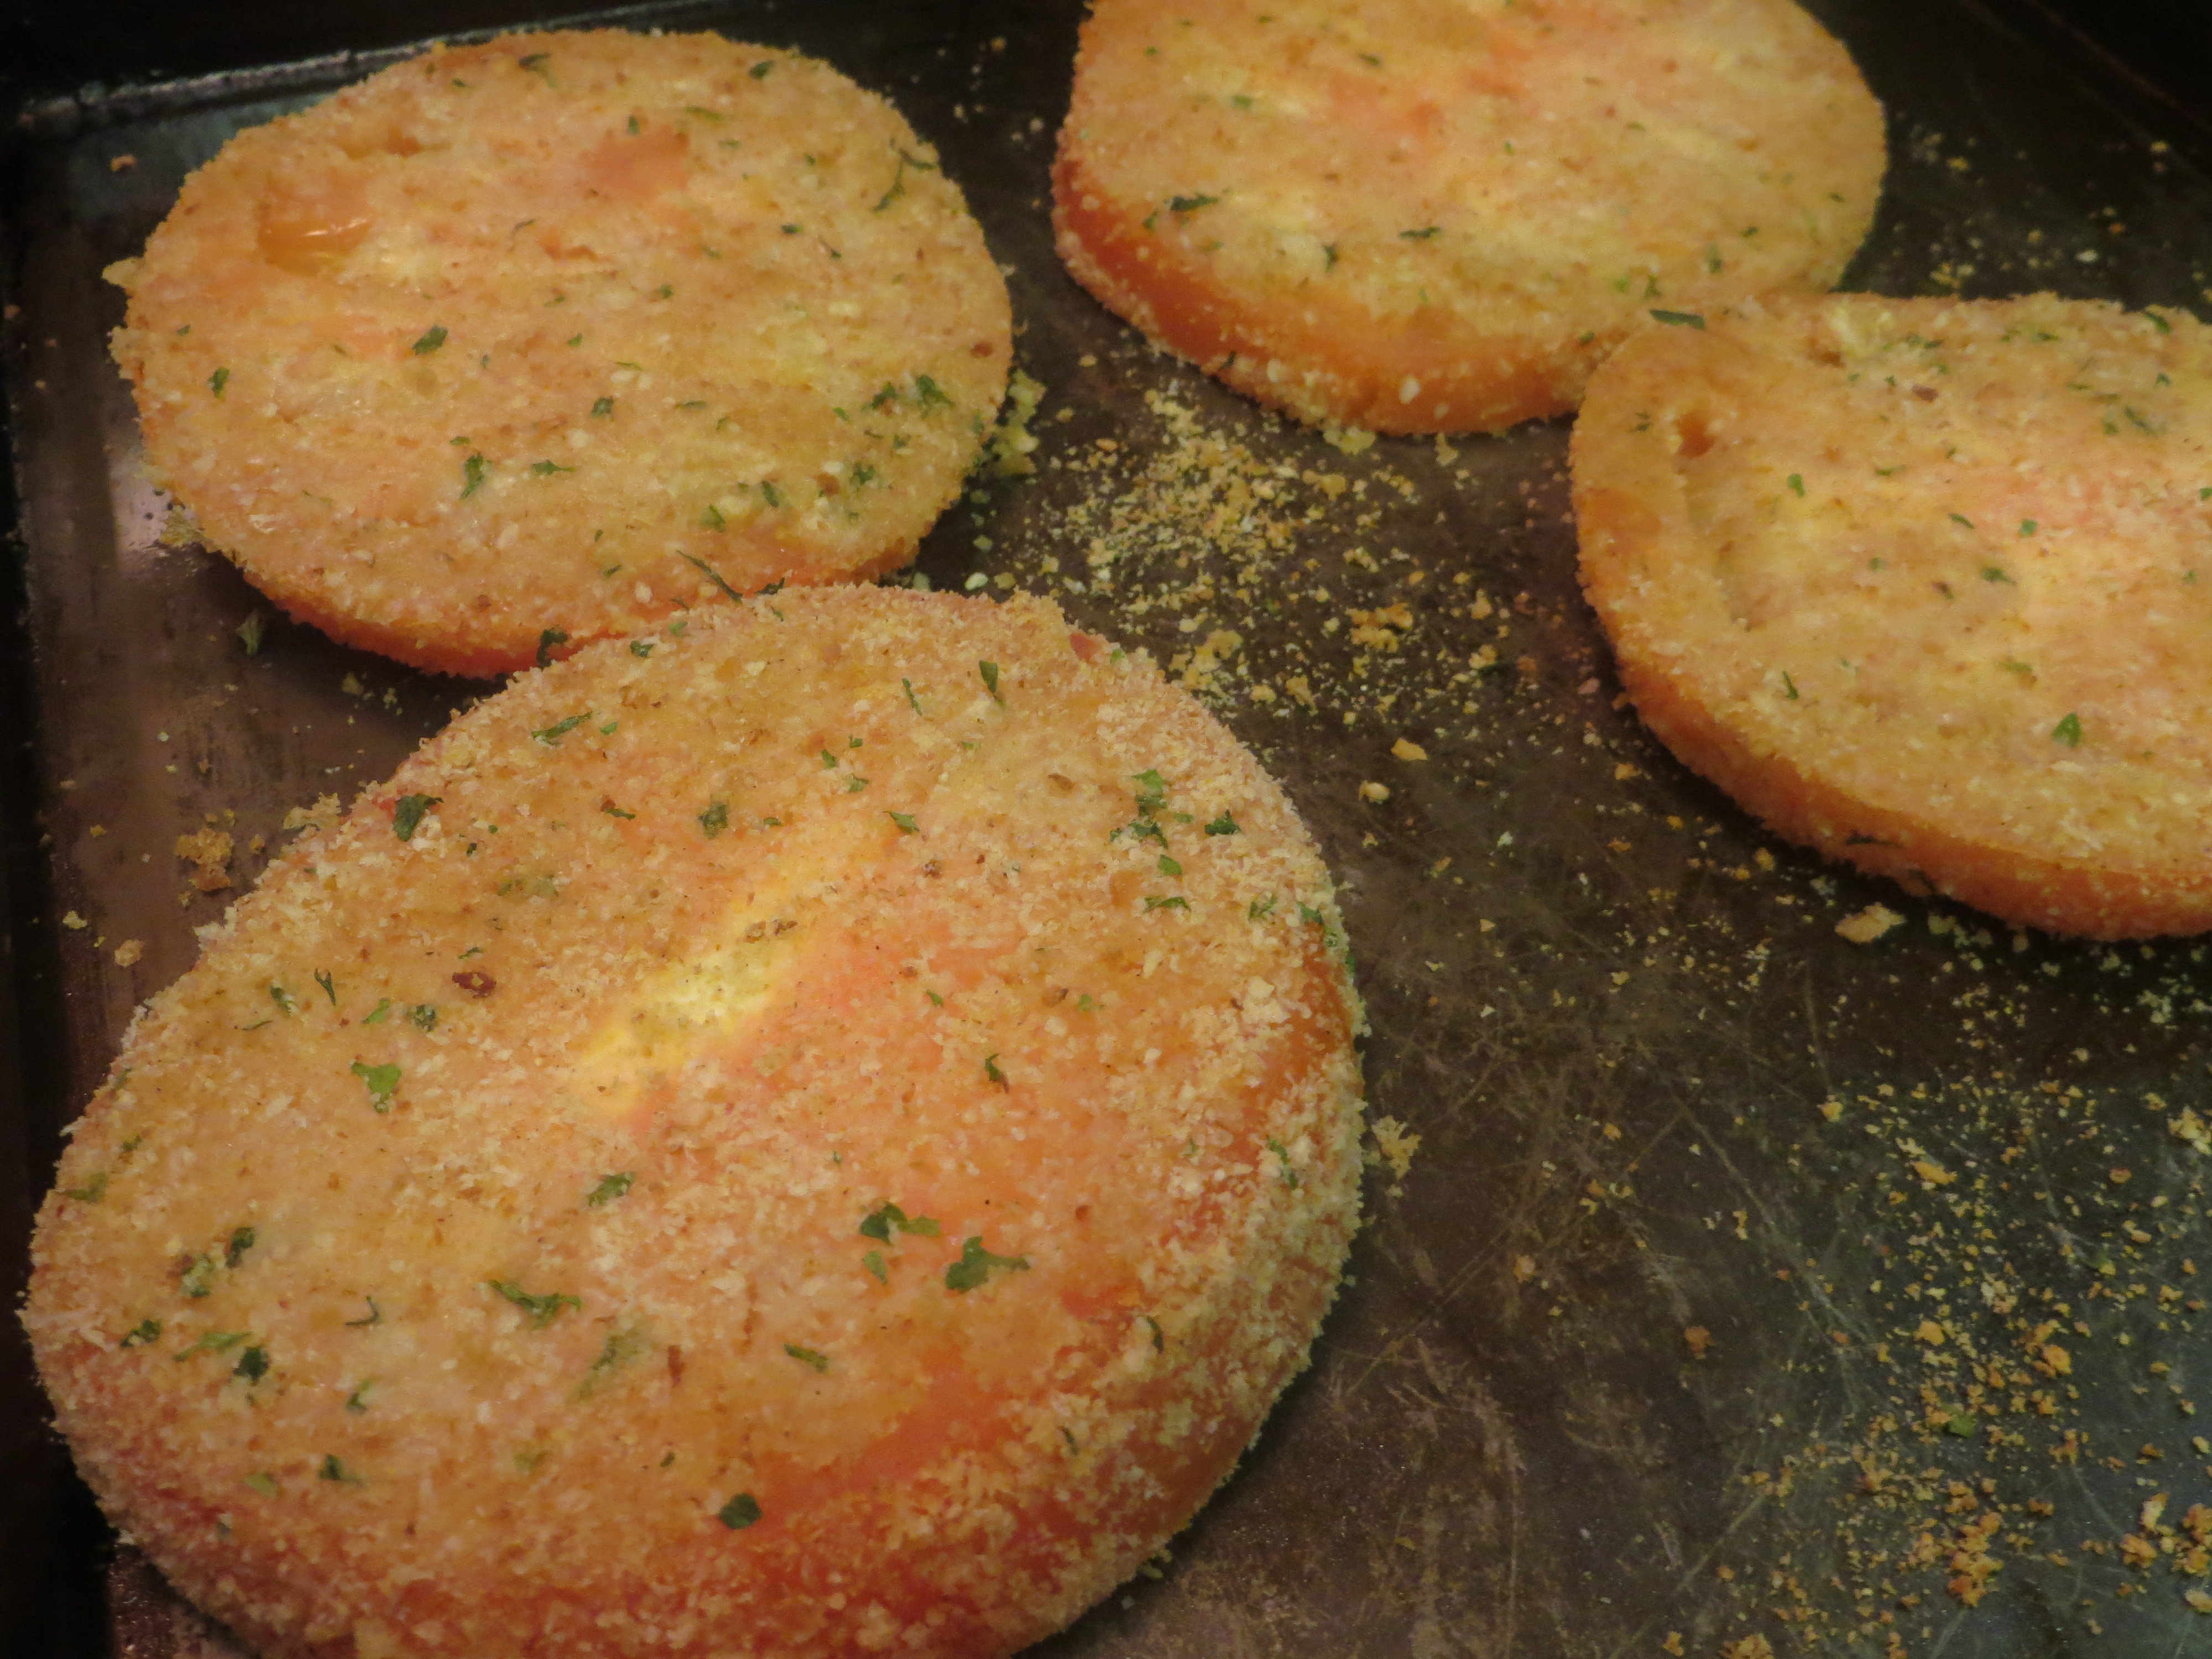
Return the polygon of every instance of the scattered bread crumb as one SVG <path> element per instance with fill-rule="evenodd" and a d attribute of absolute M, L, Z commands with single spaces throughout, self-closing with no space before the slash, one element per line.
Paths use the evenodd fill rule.
<path fill-rule="evenodd" d="M 1391 791 L 1387 786 L 1376 781 L 1366 781 L 1360 784 L 1358 793 L 1362 800 L 1375 804 L 1385 803 L 1390 798 Z"/>
<path fill-rule="evenodd" d="M 1692 1326 L 1685 1328 L 1683 1335 L 1692 1358 L 1698 1359 L 1704 1358 L 1711 1350 L 1712 1340 L 1709 1328 L 1700 1326 Z"/>
<path fill-rule="evenodd" d="M 1394 757 L 1402 761 L 1415 762 L 1426 760 L 1428 756 L 1425 747 L 1405 738 L 1401 738 L 1394 743 L 1391 751 Z"/>
<path fill-rule="evenodd" d="M 1838 935 L 1855 944 L 1869 944 L 1903 923 L 1906 918 L 1880 903 L 1875 903 L 1838 922 L 1834 930 Z"/>
<path fill-rule="evenodd" d="M 1393 1182 L 1391 1191 L 1395 1194 L 1410 1170 L 1414 1155 L 1421 1145 L 1422 1136 L 1407 1132 L 1407 1127 L 1394 1117 L 1384 1116 L 1376 1120 L 1371 1126 L 1371 1131 L 1377 1150 L 1392 1171 Z"/>
<path fill-rule="evenodd" d="M 289 808 L 279 827 L 283 830 L 319 830 L 337 821 L 343 810 L 337 796 L 325 793 L 318 797 L 311 805 Z"/>
<path fill-rule="evenodd" d="M 210 893 L 229 888 L 233 884 L 227 868 L 234 850 L 233 838 L 226 830 L 204 829 L 178 836 L 174 847 L 175 856 L 197 866 L 193 884 L 201 892 Z"/>
<path fill-rule="evenodd" d="M 113 951 L 113 962 L 119 967 L 130 967 L 143 958 L 144 950 L 143 942 L 137 939 L 124 940 Z"/>
<path fill-rule="evenodd" d="M 73 931 L 82 930 L 90 925 L 87 921 L 72 909 L 65 914 L 61 920 L 64 927 Z"/>

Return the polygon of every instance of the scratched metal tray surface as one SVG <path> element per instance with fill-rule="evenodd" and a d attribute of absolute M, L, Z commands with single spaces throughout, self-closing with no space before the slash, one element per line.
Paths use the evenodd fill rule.
<path fill-rule="evenodd" d="M 2212 1376 L 2204 1181 L 2212 990 L 2198 943 L 2110 948 L 2021 934 L 1830 868 L 1765 835 L 1639 731 L 1575 585 L 1562 422 L 1491 438 L 1343 444 L 1273 420 L 1145 346 L 1065 277 L 1045 215 L 1079 5 L 727 2 L 606 15 L 722 31 L 817 54 L 896 100 L 966 190 L 1013 288 L 1020 366 L 1043 387 L 1032 475 L 981 481 L 928 540 L 918 571 L 937 587 L 1049 591 L 1081 624 L 1149 649 L 1187 678 L 1286 782 L 1338 872 L 1371 1023 L 1364 1065 L 1380 1136 L 1351 1274 L 1313 1357 L 1232 1480 L 1156 1568 L 1039 1650 L 1066 1659 L 1712 1654 L 2152 1655 L 2212 1641 L 2212 1449 L 2191 1419 Z M 12 938 L 0 1024 L 7 1294 L 20 1291 L 30 1205 L 135 1007 L 191 963 L 194 937 L 283 845 L 287 809 L 371 783 L 485 685 L 415 674 L 283 622 L 217 556 L 161 544 L 167 507 L 142 476 L 130 399 L 104 349 L 122 301 L 99 271 L 140 246 L 190 170 L 233 132 L 367 72 L 406 40 L 515 20 L 479 6 L 356 36 L 380 50 L 265 64 L 244 23 L 186 53 L 191 76 L 26 94 L 9 149 L 3 345 L 15 516 L 1 778 Z M 1847 284 L 1894 295 L 2027 290 L 2204 308 L 2212 258 L 2212 146 L 2191 117 L 2027 11 L 1962 0 L 1820 0 L 1890 112 L 1891 169 L 1879 221 Z M 12 1331 L 0 1349 L 0 1639 L 26 1656 L 216 1651 L 74 1484 Z M 175 843 L 204 828 L 232 836 L 231 889 L 204 892 Z M 1904 920 L 1871 945 L 1838 937 L 1835 923 L 1883 902 Z"/>

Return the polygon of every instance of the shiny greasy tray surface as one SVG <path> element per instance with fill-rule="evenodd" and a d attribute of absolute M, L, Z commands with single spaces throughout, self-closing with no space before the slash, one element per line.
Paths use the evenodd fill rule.
<path fill-rule="evenodd" d="M 1744 1642 L 1981 1656 L 2168 1653 L 2207 1638 L 2173 1550 L 2136 1569 L 2122 1549 L 2158 1492 L 2170 1528 L 2212 1488 L 2185 1406 L 2212 1370 L 2191 1255 L 2203 1255 L 2203 1159 L 2168 1127 L 2187 1106 L 2210 1115 L 2201 945 L 2103 948 L 2008 934 L 1948 905 L 1905 898 L 1773 842 L 1647 739 L 1625 709 L 1574 580 L 1563 422 L 1451 445 L 1387 441 L 1349 456 L 1148 351 L 1059 270 L 1044 214 L 1051 137 L 1064 108 L 1078 5 L 885 7 L 826 0 L 629 13 L 814 52 L 896 100 L 967 191 L 1014 289 L 1020 363 L 1047 386 L 1036 477 L 985 488 L 933 534 L 919 568 L 941 587 L 981 576 L 1054 592 L 1080 623 L 1173 660 L 1223 629 L 1242 642 L 1207 696 L 1287 783 L 1340 874 L 1373 1030 L 1365 1053 L 1373 1109 L 1421 1138 L 1402 1182 L 1378 1169 L 1348 1285 L 1304 1376 L 1157 1580 L 1139 1580 L 1043 1650 L 1064 1656 L 1644 1655 Z M 375 59 L 322 60 L 39 104 L 19 131 L 4 368 L 21 504 L 27 749 L 13 767 L 19 1003 L 33 1183 L 140 1000 L 179 974 L 225 897 L 193 892 L 172 845 L 207 817 L 275 844 L 286 807 L 374 781 L 483 685 L 416 675 L 278 621 L 250 659 L 234 630 L 267 605 L 217 557 L 156 545 L 164 509 L 140 475 L 129 396 L 104 354 L 122 301 L 97 272 L 140 245 L 183 176 L 229 133 L 366 71 Z M 1891 115 L 1892 168 L 1881 216 L 1849 283 L 1893 295 L 2023 291 L 2201 306 L 2212 258 L 2212 179 L 2189 120 L 2011 12 L 1953 0 L 1822 0 Z M 44 1654 L 176 1650 L 176 1615 L 128 1551 L 101 1584 L 108 1545 L 51 1440 L 32 1434 L 18 1347 L 9 1348 L 6 1610 Z M 1224 551 L 1173 545 L 1206 437 L 1278 493 L 1233 501 Z M 1923 1382 L 1955 1404 L 1969 1356 L 2004 1373 L 1995 1414 L 1916 1433 Z M 1960 1533 L 1996 1503 L 2001 1569 L 1976 1607 L 1946 1589 Z M 1871 947 L 1838 938 L 1834 921 L 1884 899 L 1909 921 Z M 1094 538 L 1118 553 L 1105 592 L 1085 557 Z M 2069 1348 L 2070 1374 L 2034 1372 L 2047 1342 Z M 9 1269 L 20 1273 L 23 1219 L 10 1194 Z"/>

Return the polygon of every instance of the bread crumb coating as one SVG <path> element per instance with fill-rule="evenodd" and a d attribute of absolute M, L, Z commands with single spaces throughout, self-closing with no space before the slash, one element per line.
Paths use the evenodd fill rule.
<path fill-rule="evenodd" d="M 1583 584 L 1612 640 L 1624 684 L 1655 734 L 1784 835 L 1907 886 L 1955 897 L 2012 922 L 2108 939 L 2212 927 L 2211 659 L 2212 335 L 2186 314 L 2040 296 L 1984 302 L 1850 296 L 1774 303 L 1639 337 L 1599 372 L 1573 436 L 1573 474 Z"/>
<path fill-rule="evenodd" d="M 103 1505 L 185 1594 L 270 1659 L 400 1656 L 1006 1654 L 1061 1626 L 1158 1548 L 1223 1479 L 1308 1351 L 1358 1219 L 1358 1015 L 1329 878 L 1291 808 L 1244 749 L 1146 659 L 1072 630 L 1052 605 L 844 588 L 787 592 L 596 646 L 475 707 L 326 832 L 296 844 L 141 1018 L 73 1137 L 39 1224 L 27 1323 L 59 1420 Z"/>
<path fill-rule="evenodd" d="M 1054 216 L 1061 258 L 1090 292 L 1146 335 L 1255 398 L 1306 421 L 1401 433 L 1492 429 L 1572 410 L 1594 366 L 1658 309 L 1696 310 L 1767 291 L 1825 289 L 1836 280 L 1870 225 L 1886 160 L 1881 112 L 1843 47 L 1788 0 L 1528 0 L 1504 7 L 1454 0 L 1241 0 L 1196 8 L 1168 0 L 1098 0 L 1086 23 L 1054 174 Z"/>
<path fill-rule="evenodd" d="M 720 592 L 868 575 L 902 564 L 957 489 L 997 413 L 1011 358 L 1011 317 L 1004 282 L 940 160 L 886 102 L 815 60 L 710 36 L 603 31 L 509 35 L 477 46 L 434 49 L 301 112 L 240 132 L 191 178 L 142 256 L 110 268 L 131 299 L 113 351 L 135 387 L 149 462 L 209 539 L 295 617 L 415 665 L 467 674 L 504 673 L 594 638 L 639 630 Z"/>

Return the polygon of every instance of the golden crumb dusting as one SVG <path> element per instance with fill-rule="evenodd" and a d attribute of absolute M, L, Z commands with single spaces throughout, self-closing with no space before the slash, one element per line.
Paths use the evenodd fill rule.
<path fill-rule="evenodd" d="M 997 416 L 1012 352 L 1005 281 L 940 159 L 887 103 L 816 60 L 706 35 L 600 31 L 506 36 L 471 46 L 438 46 L 306 110 L 240 132 L 191 179 L 142 257 L 111 268 L 131 301 L 113 350 L 135 387 L 149 464 L 209 538 L 292 616 L 416 665 L 480 675 L 509 671 L 735 592 L 871 574 L 906 562 L 981 448 Z"/>
<path fill-rule="evenodd" d="M 1837 921 L 1833 932 L 1852 943 L 1862 945 L 1870 944 L 1904 923 L 1905 917 L 1877 902 Z"/>
<path fill-rule="evenodd" d="M 337 1638 L 380 1657 L 862 1653 L 988 1659 L 1044 1637 L 1150 1559 L 1224 1478 L 1309 1350 L 1356 1225 L 1361 1158 L 1357 1000 L 1329 877 L 1286 799 L 1222 726 L 1145 659 L 1076 630 L 1048 604 L 841 586 L 700 608 L 648 634 L 596 645 L 477 704 L 320 834 L 297 840 L 204 941 L 200 963 L 152 1002 L 73 1134 L 40 1220 L 26 1321 L 57 1416 L 91 1487 L 180 1590 L 270 1659 L 310 1659 Z"/>
<path fill-rule="evenodd" d="M 205 894 L 227 889 L 234 884 L 227 869 L 234 851 L 233 838 L 228 832 L 213 829 L 203 829 L 177 836 L 174 845 L 175 857 L 195 866 L 194 886 Z"/>
<path fill-rule="evenodd" d="M 117 946 L 112 954 L 112 960 L 118 967 L 130 967 L 143 958 L 144 951 L 143 941 L 135 939 L 125 940 Z"/>
<path fill-rule="evenodd" d="M 1392 1172 L 1394 1194 L 1410 1171 L 1413 1158 L 1422 1142 L 1422 1137 L 1393 1117 L 1386 1115 L 1374 1120 L 1370 1127 L 1378 1153 Z"/>
<path fill-rule="evenodd" d="M 304 830 L 319 830 L 335 823 L 343 812 L 343 805 L 336 795 L 325 793 L 308 805 L 296 805 L 288 809 L 279 828 L 287 833 Z"/>
<path fill-rule="evenodd" d="M 1707 1328 L 1694 1325 L 1685 1328 L 1683 1336 L 1692 1358 L 1701 1359 L 1706 1357 L 1712 1346 L 1711 1334 Z"/>

